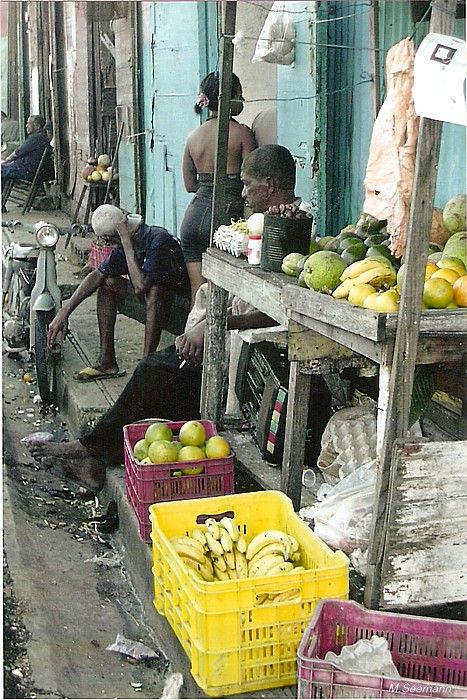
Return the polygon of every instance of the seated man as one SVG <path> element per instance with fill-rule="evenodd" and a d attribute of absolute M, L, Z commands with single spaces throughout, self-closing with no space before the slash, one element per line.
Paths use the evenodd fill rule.
<path fill-rule="evenodd" d="M 92 226 L 97 236 L 112 237 L 116 233 L 120 243 L 99 266 L 88 275 L 58 312 L 49 327 L 48 342 L 52 346 L 58 333 L 65 329 L 69 316 L 82 302 L 97 290 L 97 313 L 100 341 L 99 361 L 92 367 L 86 367 L 74 376 L 79 381 L 89 381 L 124 375 L 119 370 L 115 353 L 114 330 L 118 311 L 145 324 L 143 357 L 147 356 L 156 351 L 163 328 L 178 334 L 183 329 L 189 308 L 190 285 L 180 245 L 164 228 L 146 225 L 140 221 L 131 222 L 116 206 L 105 204 L 95 210 L 92 217 Z"/>
<path fill-rule="evenodd" d="M 15 148 L 19 145 L 19 126 L 17 121 L 7 116 L 5 112 L 1 111 L 1 157 L 3 159 L 10 155 Z"/>
<path fill-rule="evenodd" d="M 196 302 L 188 318 L 185 333 L 177 338 L 175 345 L 161 352 L 151 354 L 139 363 L 131 379 L 112 408 L 97 422 L 95 426 L 78 440 L 68 443 L 47 443 L 42 446 L 31 447 L 31 453 L 37 460 L 44 456 L 46 466 L 93 491 L 97 491 L 103 487 L 107 465 L 114 465 L 123 462 L 123 439 L 122 428 L 126 424 L 149 417 L 159 417 L 177 421 L 198 418 L 201 384 L 201 365 L 204 345 L 205 309 L 198 301 L 205 293 L 205 284 L 198 291 Z M 265 211 L 272 205 L 286 204 L 296 201 L 294 192 L 296 171 L 293 157 L 285 147 L 274 145 L 266 145 L 250 153 L 243 163 L 241 176 L 244 184 L 243 195 L 252 211 Z M 234 303 L 227 316 L 227 330 L 265 327 L 278 324 L 267 316 L 251 307 L 236 315 Z M 180 360 L 186 360 L 185 366 L 180 367 Z"/>
<path fill-rule="evenodd" d="M 31 115 L 28 119 L 26 125 L 26 130 L 28 135 L 24 143 L 16 148 L 1 164 L 2 185 L 9 179 L 22 179 L 32 181 L 42 157 L 45 148 L 48 147 L 52 151 L 49 139 L 44 129 L 45 119 L 39 115 Z"/>

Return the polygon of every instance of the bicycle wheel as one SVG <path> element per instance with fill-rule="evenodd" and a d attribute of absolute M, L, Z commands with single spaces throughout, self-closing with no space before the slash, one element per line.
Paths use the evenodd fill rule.
<path fill-rule="evenodd" d="M 39 394 L 44 404 L 52 404 L 56 397 L 56 368 L 58 356 L 47 347 L 47 336 L 49 324 L 54 315 L 47 312 L 37 312 L 35 319 L 35 348 L 34 348 L 36 371 Z"/>

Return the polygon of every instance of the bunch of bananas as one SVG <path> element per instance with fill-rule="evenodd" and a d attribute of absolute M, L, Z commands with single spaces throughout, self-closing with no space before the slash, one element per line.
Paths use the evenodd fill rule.
<path fill-rule="evenodd" d="M 172 539 L 172 543 L 177 553 L 186 565 L 206 581 L 224 581 L 252 577 L 275 576 L 293 570 L 305 570 L 298 566 L 300 559 L 299 545 L 296 539 L 279 530 L 267 530 L 255 536 L 248 545 L 244 536 L 233 519 L 225 516 L 218 522 L 213 518 L 208 518 L 204 525 L 194 528 L 190 535 Z"/>
<path fill-rule="evenodd" d="M 376 289 L 388 288 L 392 286 L 396 283 L 396 272 L 390 262 L 382 257 L 368 257 L 353 263 L 346 268 L 340 277 L 341 283 L 333 292 L 333 297 L 339 299 L 346 299 L 353 286 L 360 284 L 369 284 Z"/>

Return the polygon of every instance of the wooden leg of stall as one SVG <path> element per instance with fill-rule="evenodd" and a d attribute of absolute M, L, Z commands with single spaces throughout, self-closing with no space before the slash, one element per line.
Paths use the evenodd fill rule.
<path fill-rule="evenodd" d="M 224 417 L 226 394 L 225 390 L 227 377 L 225 369 L 226 359 L 226 331 L 228 292 L 209 281 L 205 337 L 204 341 L 203 372 L 201 398 L 201 416 L 205 419 L 212 420 L 217 424 L 218 428 L 222 428 Z"/>
<path fill-rule="evenodd" d="M 300 508 L 302 480 L 309 403 L 311 379 L 311 375 L 300 372 L 300 362 L 294 360 L 290 365 L 289 385 L 287 409 L 287 417 L 281 480 L 281 490 L 290 497 L 296 511 Z"/>

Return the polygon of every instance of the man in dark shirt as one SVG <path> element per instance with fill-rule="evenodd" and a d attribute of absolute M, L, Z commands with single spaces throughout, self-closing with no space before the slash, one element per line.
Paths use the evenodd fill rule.
<path fill-rule="evenodd" d="M 44 151 L 46 147 L 52 150 L 48 136 L 44 129 L 45 119 L 39 115 L 30 115 L 26 124 L 26 130 L 28 135 L 24 143 L 17 147 L 1 164 L 1 175 L 3 184 L 9 178 L 28 180 L 32 181 Z"/>
<path fill-rule="evenodd" d="M 60 310 L 50 324 L 48 340 L 51 346 L 58 333 L 63 331 L 72 312 L 97 289 L 97 312 L 100 340 L 100 356 L 95 366 L 85 368 L 76 374 L 75 378 L 80 381 L 88 381 L 124 375 L 119 370 L 115 353 L 114 330 L 118 311 L 145 324 L 144 349 L 142 356 L 146 357 L 157 349 L 162 329 L 166 329 L 176 334 L 183 331 L 189 307 L 190 285 L 180 245 L 164 228 L 142 224 L 140 217 L 127 217 L 115 206 L 106 204 L 96 208 L 92 218 L 92 226 L 97 236 L 105 237 L 118 236 L 120 243 L 100 266 L 87 276 Z"/>

